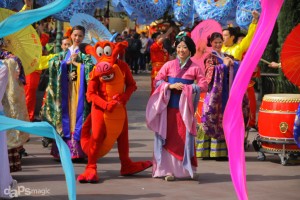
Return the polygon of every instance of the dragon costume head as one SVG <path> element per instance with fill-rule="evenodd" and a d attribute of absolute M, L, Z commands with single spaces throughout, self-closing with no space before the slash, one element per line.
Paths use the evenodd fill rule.
<path fill-rule="evenodd" d="M 118 55 L 127 48 L 129 42 L 125 41 L 115 43 L 107 41 L 99 41 L 93 46 L 86 44 L 84 44 L 80 45 L 80 51 L 84 53 L 89 54 L 94 57 L 97 61 L 97 63 L 94 68 L 90 74 L 90 78 L 92 79 L 96 77 L 100 77 L 101 81 L 109 81 L 113 79 L 114 77 L 115 68 L 117 67 L 116 62 L 118 58 Z"/>

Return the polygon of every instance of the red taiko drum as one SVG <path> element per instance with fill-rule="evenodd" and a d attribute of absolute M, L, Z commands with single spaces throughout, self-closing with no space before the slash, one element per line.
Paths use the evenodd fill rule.
<path fill-rule="evenodd" d="M 200 97 L 196 113 L 197 123 L 201 123 L 201 119 L 203 108 L 204 99 L 206 95 L 206 93 L 202 93 L 201 92 Z"/>
<path fill-rule="evenodd" d="M 271 151 L 279 151 L 284 150 L 288 152 L 300 152 L 300 150 L 297 146 L 294 140 L 293 134 L 293 130 L 296 113 L 298 106 L 300 102 L 300 94 L 268 94 L 263 97 L 258 116 L 258 126 L 259 134 L 261 138 L 262 142 L 261 144 L 264 149 Z"/>

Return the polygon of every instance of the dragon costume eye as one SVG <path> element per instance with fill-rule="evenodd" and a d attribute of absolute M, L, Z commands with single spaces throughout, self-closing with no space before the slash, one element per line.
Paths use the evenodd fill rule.
<path fill-rule="evenodd" d="M 104 53 L 104 51 L 102 47 L 97 47 L 96 52 L 99 57 L 101 57 Z"/>
<path fill-rule="evenodd" d="M 107 56 L 111 56 L 112 52 L 112 48 L 109 46 L 105 46 L 104 49 L 104 54 Z"/>

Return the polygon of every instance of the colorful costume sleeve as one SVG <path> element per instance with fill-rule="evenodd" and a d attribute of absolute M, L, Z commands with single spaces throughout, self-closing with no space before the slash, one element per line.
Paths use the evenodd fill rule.
<path fill-rule="evenodd" d="M 258 24 L 251 23 L 249 27 L 248 32 L 245 38 L 244 38 L 240 44 L 233 44 L 233 46 L 229 47 L 225 47 L 223 44 L 222 51 L 223 52 L 233 56 L 234 58 L 238 60 L 242 60 L 243 55 L 247 50 L 249 47 L 254 35 L 257 25 Z"/>
<path fill-rule="evenodd" d="M 18 12 L 22 12 L 26 10 L 30 10 L 31 8 L 32 7 L 28 7 L 25 3 L 24 5 L 20 11 Z"/>
<path fill-rule="evenodd" d="M 233 55 L 235 59 L 242 60 L 243 54 L 246 52 L 250 45 L 254 35 L 257 25 L 258 24 L 251 23 L 249 27 L 248 32 L 245 38 L 244 37 L 240 44 L 238 44 L 238 46 L 237 55 Z"/>
<path fill-rule="evenodd" d="M 39 66 L 34 70 L 41 70 L 46 69 L 50 66 L 48 64 L 49 60 L 50 60 L 59 54 L 50 54 L 46 56 L 41 56 Z"/>
<path fill-rule="evenodd" d="M 66 57 L 67 52 L 60 52 L 58 55 L 53 57 L 49 62 L 49 82 L 48 87 L 46 91 L 47 93 L 45 101 L 44 99 L 44 104 L 41 111 L 41 115 L 43 120 L 47 121 L 55 127 L 57 132 L 62 136 L 64 136 L 62 128 L 62 91 L 63 93 L 62 87 L 63 87 L 61 83 L 62 75 L 61 69 L 60 65 L 62 60 Z M 88 84 L 89 78 L 89 74 L 92 69 L 94 65 L 93 64 L 90 56 L 79 52 L 76 62 L 83 63 L 84 65 L 84 78 L 85 84 Z M 90 112 L 90 106 L 85 100 L 84 102 L 83 119 L 85 119 Z"/>

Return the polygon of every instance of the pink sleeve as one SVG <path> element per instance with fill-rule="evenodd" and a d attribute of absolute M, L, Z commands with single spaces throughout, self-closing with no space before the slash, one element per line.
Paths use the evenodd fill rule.
<path fill-rule="evenodd" d="M 206 79 L 205 76 L 204 70 L 200 67 L 197 67 L 196 70 L 196 78 L 197 84 L 200 88 L 200 92 L 203 93 L 203 92 L 207 92 L 208 88 L 208 84 Z"/>

